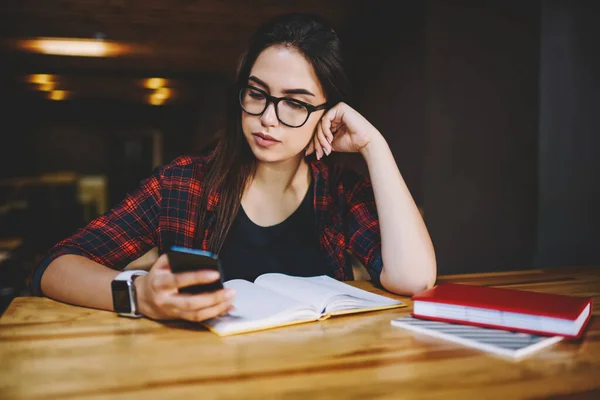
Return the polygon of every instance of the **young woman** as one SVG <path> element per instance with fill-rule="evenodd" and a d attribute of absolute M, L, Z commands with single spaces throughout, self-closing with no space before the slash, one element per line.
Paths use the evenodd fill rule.
<path fill-rule="evenodd" d="M 278 272 L 302 276 L 325 274 L 341 280 L 353 279 L 348 251 L 354 254 L 368 270 L 373 281 L 394 293 L 411 295 L 432 286 L 436 278 L 436 264 L 433 246 L 423 221 L 382 134 L 354 109 L 344 102 L 345 81 L 340 52 L 340 42 L 334 30 L 318 17 L 301 14 L 292 14 L 279 17 L 263 25 L 253 37 L 239 64 L 235 94 L 229 95 L 228 125 L 214 146 L 198 156 L 183 156 L 157 170 L 117 206 L 53 248 L 34 273 L 31 283 L 34 293 L 77 305 L 114 310 L 111 283 L 127 264 L 156 246 L 161 254 L 172 245 L 211 251 L 218 254 L 223 264 L 225 279 L 252 279 L 264 272 Z M 180 294 L 177 288 L 216 281 L 219 277 L 215 271 L 171 273 L 167 258 L 163 253 L 147 273 L 130 282 L 137 314 L 156 319 L 180 319 L 200 321 L 226 313 L 231 309 L 235 294 L 227 289 L 205 294 Z M 334 152 L 359 152 L 367 163 L 370 180 L 339 166 L 329 166 L 321 160 Z"/>

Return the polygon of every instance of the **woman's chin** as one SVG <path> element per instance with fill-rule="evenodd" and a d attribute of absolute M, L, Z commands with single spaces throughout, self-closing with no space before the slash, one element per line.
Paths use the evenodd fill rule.
<path fill-rule="evenodd" d="M 269 163 L 279 163 L 286 162 L 301 156 L 300 154 L 283 154 L 282 152 L 274 151 L 271 149 L 254 148 L 253 146 L 252 151 L 258 162 Z"/>
<path fill-rule="evenodd" d="M 274 154 L 259 154 L 255 153 L 255 156 L 258 162 L 267 163 L 278 163 L 284 161 L 285 161 L 285 159 Z"/>

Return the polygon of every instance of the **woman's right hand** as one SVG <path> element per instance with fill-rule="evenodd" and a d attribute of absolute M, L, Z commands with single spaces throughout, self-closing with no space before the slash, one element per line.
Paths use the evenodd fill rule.
<path fill-rule="evenodd" d="M 198 294 L 179 293 L 177 289 L 196 284 L 206 284 L 211 283 L 219 279 L 219 272 L 211 270 L 202 270 L 190 272 L 172 273 L 166 255 L 161 255 L 153 265 L 147 275 L 138 276 L 134 282 L 137 297 L 139 313 L 149 318 L 157 320 L 165 320 L 182 319 L 197 322 L 202 321 L 225 314 L 233 309 L 232 303 L 235 295 L 234 289 L 222 289 L 214 292 Z"/>

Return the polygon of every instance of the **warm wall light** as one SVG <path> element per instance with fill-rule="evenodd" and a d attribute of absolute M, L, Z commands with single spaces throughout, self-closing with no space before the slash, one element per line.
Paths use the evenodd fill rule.
<path fill-rule="evenodd" d="M 158 89 L 167 85 L 167 81 L 163 78 L 159 78 L 155 77 L 156 78 L 149 78 L 144 81 L 144 87 L 148 88 L 149 89 Z"/>
<path fill-rule="evenodd" d="M 21 40 L 17 42 L 17 46 L 22 49 L 28 51 L 46 54 L 69 56 L 98 57 L 112 57 L 122 55 L 130 51 L 129 46 L 115 42 L 101 40 L 85 39 L 49 38 L 36 38 L 34 39 Z"/>
<path fill-rule="evenodd" d="M 62 90 L 53 90 L 48 94 L 49 99 L 58 101 L 66 99 L 68 94 L 66 91 Z"/>

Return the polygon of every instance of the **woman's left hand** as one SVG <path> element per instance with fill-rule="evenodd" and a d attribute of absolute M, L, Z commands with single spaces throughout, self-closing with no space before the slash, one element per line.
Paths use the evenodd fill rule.
<path fill-rule="evenodd" d="M 317 126 L 315 135 L 308 147 L 306 155 L 312 154 L 315 151 L 317 159 L 321 159 L 325 155 L 329 155 L 332 151 L 343 152 L 363 152 L 374 137 L 380 134 L 378 130 L 366 119 L 362 115 L 345 103 L 340 102 L 324 114 Z"/>

